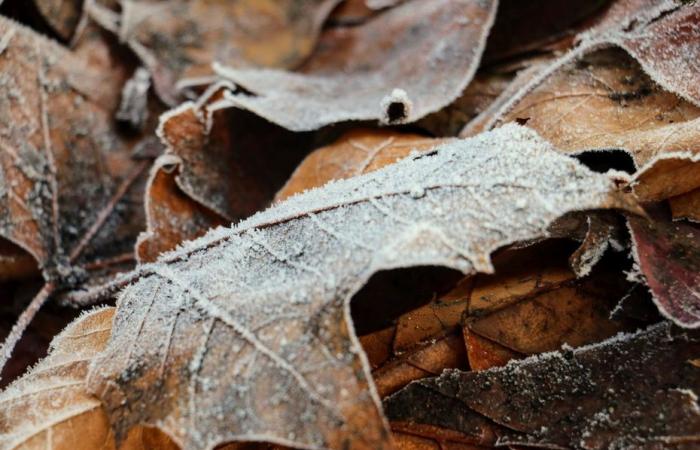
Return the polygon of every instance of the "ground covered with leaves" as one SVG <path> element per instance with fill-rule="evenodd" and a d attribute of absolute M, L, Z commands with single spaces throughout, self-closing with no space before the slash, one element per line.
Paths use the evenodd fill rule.
<path fill-rule="evenodd" d="M 700 449 L 700 4 L 671 0 L 0 0 L 0 449 L 244 450 L 323 449 L 333 450 L 626 449 Z"/>

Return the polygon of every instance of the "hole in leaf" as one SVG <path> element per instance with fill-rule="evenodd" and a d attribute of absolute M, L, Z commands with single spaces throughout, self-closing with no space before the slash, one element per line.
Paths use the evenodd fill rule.
<path fill-rule="evenodd" d="M 407 110 L 406 105 L 402 102 L 391 102 L 387 108 L 387 115 L 389 123 L 396 123 L 401 122 L 405 120 L 407 116 Z"/>

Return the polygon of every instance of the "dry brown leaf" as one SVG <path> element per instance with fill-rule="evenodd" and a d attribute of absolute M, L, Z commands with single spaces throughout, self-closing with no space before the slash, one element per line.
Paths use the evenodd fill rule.
<path fill-rule="evenodd" d="M 73 265 L 87 266 L 98 259 L 105 260 L 131 251 L 136 233 L 140 230 L 143 218 L 140 208 L 140 193 L 131 187 L 145 168 L 145 163 L 131 160 L 129 144 L 117 134 L 109 114 L 89 95 L 96 91 L 101 75 L 90 78 L 90 66 L 58 45 L 6 19 L 0 19 L 0 33 L 3 49 L 0 65 L 3 75 L 1 102 L 0 175 L 0 235 L 21 247 L 35 258 L 47 279 L 54 282 L 76 283 L 84 276 L 79 272 L 71 271 Z"/>
<path fill-rule="evenodd" d="M 160 252 L 173 249 L 182 241 L 196 238 L 214 226 L 240 220 L 269 205 L 274 195 L 315 142 L 315 137 L 309 134 L 291 133 L 243 111 L 217 109 L 216 103 L 221 91 L 215 88 L 204 95 L 195 103 L 188 102 L 162 116 L 158 133 L 167 150 L 151 177 L 147 191 L 148 228 L 139 245 L 139 256 L 144 261 L 151 261 Z"/>
<path fill-rule="evenodd" d="M 198 203 L 181 191 L 177 184 L 176 179 L 182 160 L 173 155 L 162 155 L 153 165 L 147 187 L 145 208 L 146 212 L 147 231 L 139 236 L 136 246 L 137 259 L 141 262 L 153 262 L 163 252 L 174 249 L 181 242 L 201 236 L 208 230 L 229 223 L 224 218 Z"/>
<path fill-rule="evenodd" d="M 639 170 L 634 176 L 632 187 L 641 201 L 648 202 L 655 202 L 688 193 L 700 187 L 700 138 L 691 147 L 692 151 L 680 152 L 670 152 L 659 155 Z"/>
<path fill-rule="evenodd" d="M 509 243 L 543 236 L 552 221 L 571 210 L 615 207 L 636 208 L 607 175 L 594 173 L 574 160 L 560 154 L 524 127 L 508 126 L 472 139 L 446 144 L 427 155 L 416 156 L 359 177 L 339 181 L 292 198 L 228 229 L 218 229 L 140 268 L 124 281 L 134 282 L 121 293 L 111 341 L 90 372 L 89 386 L 102 400 L 118 437 L 123 439 L 130 428 L 142 424 L 159 427 L 184 448 L 203 449 L 232 440 L 255 439 L 310 448 L 388 449 L 390 440 L 371 381 L 370 369 L 349 323 L 349 303 L 353 294 L 378 270 L 416 266 L 444 266 L 468 273 L 492 270 L 489 253 Z"/>
<path fill-rule="evenodd" d="M 121 13 L 117 13 L 93 0 L 89 2 L 88 10 L 93 18 L 104 27 L 118 35 L 120 41 L 129 45 L 151 72 L 156 90 L 165 103 L 174 105 L 178 96 L 177 82 L 186 78 L 212 77 L 211 64 L 216 61 L 236 67 L 247 66 L 294 67 L 306 58 L 313 48 L 322 24 L 339 0 L 237 0 L 233 1 L 181 0 L 129 0 L 121 2 Z"/>
<path fill-rule="evenodd" d="M 421 346 L 403 354 L 387 363 L 372 373 L 373 380 L 378 394 L 382 398 L 400 389 L 412 381 L 419 379 L 439 375 L 445 368 L 455 368 L 466 369 L 467 361 L 463 339 L 460 335 L 452 334 L 434 340 L 428 344 Z"/>
<path fill-rule="evenodd" d="M 430 425 L 418 424 L 402 422 L 393 422 L 391 425 L 396 450 L 482 450 L 488 448 L 472 444 L 474 439 L 467 435 L 453 430 Z"/>
<path fill-rule="evenodd" d="M 249 110 L 288 129 L 297 131 L 312 130 L 334 123 L 353 120 L 378 120 L 384 123 L 401 123 L 412 122 L 449 104 L 460 95 L 474 75 L 497 7 L 497 1 L 412 0 L 404 2 L 356 27 L 327 29 L 322 35 L 316 50 L 297 72 L 235 69 L 218 66 L 217 71 L 221 77 L 234 83 L 246 91 L 228 95 L 229 105 Z"/>
<path fill-rule="evenodd" d="M 593 149 L 621 148 L 630 151 L 638 165 L 642 166 L 659 153 L 677 151 L 697 151 L 700 141 L 700 109 L 658 86 L 646 75 L 635 61 L 621 50 L 609 49 L 590 54 L 559 69 L 515 104 L 497 123 L 519 120 L 554 142 L 560 149 L 570 152 Z M 538 72 L 534 71 L 522 79 L 520 86 L 533 79 Z M 512 96 L 517 94 L 511 91 L 506 91 Z"/>
<path fill-rule="evenodd" d="M 611 293 L 609 298 L 603 298 L 585 291 L 584 286 L 563 286 L 540 294 L 495 312 L 485 317 L 468 320 L 467 325 L 470 330 L 507 348 L 523 354 L 533 354 L 556 350 L 563 345 L 578 346 L 603 340 L 623 330 L 623 324 L 609 319 L 610 314 L 618 300 L 624 293 Z"/>
<path fill-rule="evenodd" d="M 413 154 L 426 151 L 448 141 L 447 139 L 439 139 L 427 138 L 416 134 L 402 133 L 392 130 L 366 129 L 355 129 L 345 133 L 330 145 L 317 149 L 306 157 L 293 173 L 291 177 L 275 197 L 275 201 L 281 201 L 293 195 L 315 187 L 319 187 L 331 181 L 350 177 L 373 171 Z"/>
<path fill-rule="evenodd" d="M 469 316 L 482 316 L 517 303 L 526 298 L 551 290 L 574 280 L 576 276 L 568 266 L 565 252 L 557 245 L 543 247 L 538 246 L 512 251 L 506 250 L 496 255 L 494 262 L 496 269 L 495 274 L 479 274 L 475 276 L 474 285 L 469 301 Z M 544 259 L 541 255 L 548 255 Z"/>
<path fill-rule="evenodd" d="M 672 214 L 674 219 L 686 219 L 700 224 L 700 189 L 697 189 L 682 195 L 670 198 L 669 202 Z"/>
<path fill-rule="evenodd" d="M 85 391 L 85 380 L 91 360 L 104 349 L 111 331 L 111 322 L 115 312 L 115 308 L 103 308 L 84 314 L 53 339 L 48 356 L 0 394 L 0 448 L 9 449 L 89 450 L 114 448 L 108 420 L 97 399 Z"/>
<path fill-rule="evenodd" d="M 667 321 L 634 334 L 620 335 L 595 345 L 539 355 L 501 367 L 479 372 L 447 371 L 437 378 L 417 381 L 390 397 L 384 404 L 400 411 L 399 405 L 415 405 L 416 392 L 427 392 L 436 398 L 453 400 L 457 412 L 447 416 L 472 417 L 464 408 L 477 412 L 514 431 L 500 434 L 499 444 L 541 448 L 584 448 L 593 450 L 615 448 L 675 448 L 677 443 L 682 448 L 696 448 L 699 441 L 700 419 L 696 393 L 700 387 L 700 369 L 689 362 L 700 350 L 697 333 L 691 334 L 673 328 Z M 432 424 L 446 419 L 426 407 L 419 423 Z M 421 411 L 407 408 L 414 417 Z"/>
<path fill-rule="evenodd" d="M 475 371 L 484 370 L 493 367 L 499 367 L 504 365 L 513 359 L 519 359 L 523 356 L 495 342 L 481 336 L 471 331 L 465 325 L 463 332 L 465 343 L 467 350 L 467 355 L 470 368 Z"/>

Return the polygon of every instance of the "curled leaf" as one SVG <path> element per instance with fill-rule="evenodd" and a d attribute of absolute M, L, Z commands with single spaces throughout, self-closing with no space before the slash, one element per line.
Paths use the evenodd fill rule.
<path fill-rule="evenodd" d="M 93 363 L 88 386 L 103 402 L 118 439 L 123 439 L 131 428 L 142 423 L 162 429 L 180 446 L 204 450 L 229 441 L 251 439 L 312 448 L 381 449 L 391 445 L 367 363 L 351 326 L 349 304 L 353 294 L 377 271 L 401 267 L 436 265 L 457 269 L 465 273 L 493 270 L 488 255 L 505 244 L 543 236 L 551 222 L 568 211 L 595 208 L 635 208 L 634 203 L 616 189 L 613 181 L 556 152 L 535 134 L 521 127 L 508 126 L 472 139 L 446 144 L 425 155 L 404 159 L 394 165 L 299 195 L 227 229 L 219 229 L 160 257 L 156 263 L 142 266 L 131 278 L 134 282 L 121 293 L 112 336 L 105 353 Z"/>
<path fill-rule="evenodd" d="M 316 50 L 297 72 L 235 69 L 218 66 L 217 72 L 221 77 L 234 83 L 246 92 L 228 95 L 230 105 L 248 110 L 288 129 L 298 131 L 313 130 L 334 123 L 352 120 L 376 120 L 391 124 L 412 122 L 447 105 L 459 96 L 472 78 L 479 63 L 487 35 L 494 19 L 497 1 L 412 0 L 404 2 L 356 27 L 329 29 L 322 34 Z"/>

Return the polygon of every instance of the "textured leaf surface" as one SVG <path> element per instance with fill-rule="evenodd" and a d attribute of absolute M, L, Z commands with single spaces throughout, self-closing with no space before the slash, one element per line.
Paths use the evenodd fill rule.
<path fill-rule="evenodd" d="M 431 397 L 454 399 L 458 407 L 446 417 L 459 418 L 459 413 L 474 423 L 473 413 L 477 412 L 514 431 L 499 436 L 500 445 L 524 445 L 529 447 L 605 449 L 612 448 L 664 448 L 685 443 L 691 448 L 699 441 L 700 414 L 695 393 L 699 389 L 700 368 L 691 363 L 700 350 L 700 342 L 695 334 L 687 335 L 664 322 L 630 335 L 620 335 L 595 345 L 540 355 L 481 372 L 446 371 L 439 377 L 415 382 L 386 400 L 389 411 L 395 410 L 407 419 L 429 424 L 443 422 L 444 417 L 430 412 L 428 401 Z M 410 400 L 422 390 L 426 393 L 419 402 Z"/>
<path fill-rule="evenodd" d="M 86 392 L 85 381 L 90 361 L 106 346 L 111 330 L 111 322 L 115 312 L 114 308 L 104 308 L 83 315 L 68 327 L 52 341 L 48 357 L 44 359 L 20 379 L 16 381 L 0 394 L 0 446 L 4 449 L 34 449 L 43 448 L 51 450 L 65 449 L 88 450 L 103 448 L 114 448 L 113 439 L 107 418 L 97 399 Z"/>
<path fill-rule="evenodd" d="M 357 27 L 330 29 L 321 36 L 317 50 L 297 73 L 268 70 L 238 70 L 222 67 L 217 70 L 220 76 L 235 83 L 254 95 L 230 95 L 231 105 L 249 110 L 288 129 L 297 131 L 312 130 L 333 123 L 352 120 L 377 120 L 387 123 L 412 122 L 447 105 L 459 96 L 472 78 L 480 60 L 488 32 L 494 19 L 497 1 L 412 0 L 401 4 Z"/>
<path fill-rule="evenodd" d="M 347 178 L 369 172 L 395 162 L 412 154 L 418 154 L 447 141 L 446 139 L 427 138 L 416 134 L 400 133 L 392 130 L 354 129 L 340 137 L 337 141 L 328 146 L 316 150 L 306 157 L 294 172 L 289 180 L 275 196 L 275 201 L 281 201 L 296 193 L 300 193 L 308 189 L 322 186 L 328 182 L 334 180 Z"/>
<path fill-rule="evenodd" d="M 0 236 L 12 241 L 30 253 L 46 271 L 46 276 L 69 275 L 63 270 L 68 262 L 80 263 L 129 251 L 142 223 L 139 205 L 140 197 L 135 189 L 129 189 L 145 165 L 131 159 L 129 145 L 117 134 L 109 114 L 92 95 L 100 79 L 83 60 L 74 56 L 58 45 L 6 19 L 0 18 L 2 84 L 0 90 Z M 136 195 L 132 202 L 121 201 L 130 195 Z"/>
<path fill-rule="evenodd" d="M 312 448 L 389 448 L 389 439 L 365 358 L 352 329 L 349 313 L 349 298 L 378 270 L 400 267 L 438 265 L 468 272 L 493 270 L 488 255 L 505 244 L 545 235 L 550 223 L 565 212 L 581 209 L 633 206 L 616 191 L 612 180 L 555 151 L 527 128 L 508 126 L 472 139 L 445 145 L 431 154 L 405 159 L 391 166 L 294 197 L 233 227 L 214 231 L 138 270 L 139 279 L 121 294 L 113 334 L 107 349 L 90 370 L 89 386 L 102 400 L 119 437 L 124 437 L 129 428 L 142 422 L 164 429 L 181 447 L 207 449 L 231 440 L 263 440 Z"/>

